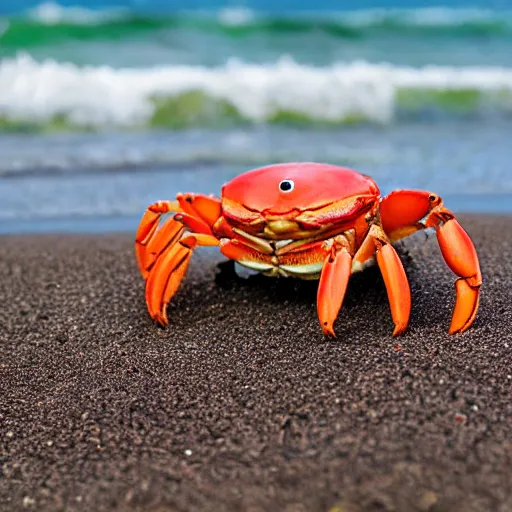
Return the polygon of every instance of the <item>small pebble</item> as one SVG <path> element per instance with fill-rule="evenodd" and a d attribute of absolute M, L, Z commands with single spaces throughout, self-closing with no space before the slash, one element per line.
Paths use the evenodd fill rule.
<path fill-rule="evenodd" d="M 465 424 L 467 420 L 467 416 L 463 414 L 458 413 L 455 415 L 455 419 L 458 423 Z"/>
<path fill-rule="evenodd" d="M 30 507 L 34 505 L 35 505 L 35 499 L 32 498 L 28 496 L 25 496 L 23 499 L 23 506 L 26 507 Z"/>

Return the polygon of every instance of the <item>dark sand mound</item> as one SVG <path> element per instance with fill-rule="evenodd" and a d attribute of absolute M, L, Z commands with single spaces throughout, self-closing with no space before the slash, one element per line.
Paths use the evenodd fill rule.
<path fill-rule="evenodd" d="M 216 268 L 222 257 L 206 249 L 195 255 L 186 281 L 169 310 L 173 325 L 163 331 L 149 320 L 144 301 L 143 282 L 136 269 L 131 236 L 0 237 L 0 511 L 29 510 L 261 511 L 512 511 L 512 231 L 510 218 L 462 216 L 462 221 L 478 246 L 484 277 L 481 308 L 476 322 L 469 332 L 454 337 L 447 334 L 453 303 L 453 276 L 443 263 L 435 239 L 418 236 L 408 240 L 402 255 L 412 285 L 413 313 L 408 334 L 395 340 L 382 278 L 376 268 L 353 277 L 344 308 L 337 323 L 337 340 L 325 340 L 315 316 L 315 283 L 264 278 L 238 279 L 229 265 Z"/>

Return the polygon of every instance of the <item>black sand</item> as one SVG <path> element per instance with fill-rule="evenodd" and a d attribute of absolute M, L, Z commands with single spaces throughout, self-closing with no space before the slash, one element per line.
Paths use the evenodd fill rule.
<path fill-rule="evenodd" d="M 150 321 L 143 300 L 143 282 L 136 269 L 131 236 L 0 237 L 0 510 L 75 511 L 81 510 L 210 511 L 500 511 L 512 511 L 512 218 L 461 216 L 462 221 L 478 246 L 484 277 L 480 314 L 469 332 L 453 337 L 447 334 L 453 302 L 453 274 L 444 266 L 434 238 L 415 237 L 407 241 L 402 255 L 412 287 L 413 311 L 409 332 L 395 340 L 383 283 L 376 268 L 353 277 L 344 308 L 336 325 L 337 340 L 324 340 L 315 313 L 315 283 L 265 278 L 237 279 L 227 264 L 218 270 L 219 254 L 205 249 L 195 255 L 186 281 L 169 311 L 173 326 L 163 331 Z"/>

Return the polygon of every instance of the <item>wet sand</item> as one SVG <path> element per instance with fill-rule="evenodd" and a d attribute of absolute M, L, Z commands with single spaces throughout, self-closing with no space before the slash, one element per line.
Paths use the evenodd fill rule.
<path fill-rule="evenodd" d="M 130 235 L 0 237 L 0 510 L 75 511 L 286 511 L 512 511 L 512 218 L 464 216 L 460 219 L 478 246 L 484 278 L 480 312 L 472 329 L 458 336 L 447 335 L 453 302 L 453 275 L 443 262 L 435 240 L 421 235 L 408 239 L 400 251 L 412 286 L 413 310 L 408 332 L 395 339 L 382 279 L 374 268 L 352 278 L 343 310 L 335 326 L 339 338 L 326 341 L 317 322 L 315 307 L 316 283 L 258 277 L 240 279 L 216 251 L 202 249 L 193 258 L 187 278 L 169 310 L 172 325 L 164 330 L 153 324 L 147 313 Z"/>

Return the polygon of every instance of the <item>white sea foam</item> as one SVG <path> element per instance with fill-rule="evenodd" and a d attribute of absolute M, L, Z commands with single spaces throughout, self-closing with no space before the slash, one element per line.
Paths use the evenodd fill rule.
<path fill-rule="evenodd" d="M 391 122 L 395 116 L 397 92 L 401 90 L 456 91 L 472 90 L 483 94 L 494 93 L 500 98 L 500 108 L 511 111 L 512 69 L 496 67 L 473 67 L 463 68 L 431 66 L 421 68 L 401 67 L 389 64 L 372 64 L 365 62 L 339 63 L 325 68 L 300 65 L 288 58 L 283 58 L 274 64 L 255 65 L 232 61 L 221 67 L 213 68 L 186 66 L 175 66 L 138 69 L 116 69 L 109 67 L 80 67 L 49 60 L 38 62 L 28 55 L 21 55 L 16 58 L 3 60 L 0 65 L 0 116 L 8 119 L 44 122 L 60 115 L 73 125 L 103 126 L 114 125 L 127 127 L 148 124 L 155 110 L 154 97 L 175 97 L 190 91 L 200 91 L 208 97 L 230 102 L 244 118 L 257 123 L 266 121 L 281 113 L 292 113 L 316 120 L 334 122 L 357 118 L 382 123 Z"/>
<path fill-rule="evenodd" d="M 346 13 L 333 13 L 334 17 L 338 16 L 347 22 L 361 27 L 373 25 L 387 20 L 396 21 L 401 21 L 408 24 L 420 26 L 455 26 L 473 22 L 500 20 L 508 19 L 510 15 L 510 11 L 500 11 L 499 15 L 496 11 L 488 9 L 468 8 L 426 7 L 424 8 L 396 9 L 366 9 L 344 12 Z"/>
<path fill-rule="evenodd" d="M 50 1 L 41 3 L 28 12 L 31 18 L 43 24 L 50 25 L 54 25 L 62 23 L 66 23 L 84 25 L 94 25 L 103 23 L 121 17 L 127 13 L 127 11 L 119 8 L 115 9 L 97 10 L 93 10 L 77 6 L 63 6 L 55 2 Z"/>
<path fill-rule="evenodd" d="M 255 17 L 255 13 L 251 9 L 244 7 L 232 7 L 230 8 L 224 8 L 219 11 L 218 16 L 218 20 L 222 23 L 229 26 L 243 26 L 249 24 Z"/>

